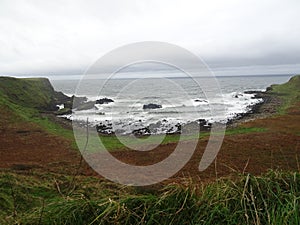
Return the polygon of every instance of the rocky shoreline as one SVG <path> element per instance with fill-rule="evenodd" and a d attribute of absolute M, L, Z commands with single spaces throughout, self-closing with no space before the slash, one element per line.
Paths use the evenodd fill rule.
<path fill-rule="evenodd" d="M 249 110 L 245 113 L 239 113 L 233 118 L 227 121 L 226 126 L 229 127 L 235 127 L 242 123 L 255 119 L 268 117 L 274 115 L 277 111 L 278 108 L 282 103 L 279 96 L 272 94 L 272 87 L 268 87 L 265 91 L 245 91 L 244 94 L 250 94 L 255 95 L 251 98 L 260 99 L 264 100 L 254 105 L 249 106 Z M 188 126 L 198 124 L 200 131 L 210 131 L 212 124 L 205 120 L 201 119 L 198 119 L 193 122 L 186 124 L 177 124 L 175 129 L 171 129 L 166 132 L 168 134 L 177 134 L 181 133 L 182 126 Z M 157 124 L 151 125 L 138 129 L 132 131 L 132 135 L 139 136 L 149 135 L 152 133 L 151 131 L 156 129 Z M 114 135 L 113 128 L 112 130 L 111 123 L 107 125 L 103 123 L 100 124 L 95 127 L 100 135 Z M 67 119 L 55 116 L 55 120 L 52 115 L 51 119 L 62 124 L 65 127 L 71 127 L 71 121 Z M 79 105 L 83 102 L 84 107 L 90 108 L 89 102 L 86 102 L 86 99 L 82 98 L 77 98 L 73 95 L 72 98 Z M 111 99 L 104 98 L 97 101 L 104 100 L 100 104 L 107 104 L 114 101 Z M 160 105 L 150 104 L 142 106 L 145 108 L 157 107 L 161 107 Z M 96 102 L 92 102 L 93 107 Z M 70 126 L 67 125 L 69 122 Z M 54 114 L 58 115 L 57 113 Z"/>
<path fill-rule="evenodd" d="M 269 117 L 277 113 L 278 106 L 279 107 L 282 103 L 282 102 L 279 96 L 274 94 L 271 92 L 272 88 L 273 87 L 269 87 L 264 91 L 246 91 L 243 93 L 248 94 L 254 94 L 254 98 L 259 99 L 263 99 L 263 101 L 252 106 L 249 106 L 249 111 L 245 113 L 242 113 L 238 114 L 232 119 L 227 122 L 227 126 L 232 127 L 233 127 L 245 122 L 256 119 Z"/>
<path fill-rule="evenodd" d="M 267 90 L 268 91 L 247 91 L 243 93 L 248 94 L 253 94 L 255 99 L 263 99 L 263 101 L 254 105 L 249 106 L 249 111 L 245 113 L 238 114 L 233 118 L 227 122 L 226 127 L 235 127 L 242 123 L 255 119 L 268 117 L 274 115 L 277 111 L 278 107 L 281 105 L 281 101 L 279 97 L 271 93 Z M 191 123 L 186 124 L 185 126 L 195 125 L 197 123 L 201 132 L 206 132 L 210 131 L 212 125 L 207 121 L 202 119 L 198 119 Z M 108 125 L 102 124 L 97 125 L 96 128 L 99 134 L 107 136 L 108 135 L 114 135 L 114 132 L 111 133 L 112 127 Z M 151 130 L 155 128 L 150 125 L 143 128 L 131 131 L 134 136 L 143 136 L 151 134 Z M 71 127 L 71 121 L 65 118 L 55 116 L 55 119 L 51 115 L 51 120 L 58 122 L 65 127 Z M 166 134 L 177 134 L 181 133 L 182 125 L 178 124 L 174 130 L 169 130 Z"/>

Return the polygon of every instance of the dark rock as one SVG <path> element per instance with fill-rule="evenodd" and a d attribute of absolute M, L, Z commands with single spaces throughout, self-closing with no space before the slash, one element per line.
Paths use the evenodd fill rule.
<path fill-rule="evenodd" d="M 147 104 L 143 105 L 143 109 L 153 109 L 162 108 L 162 105 L 150 103 L 151 104 Z"/>
<path fill-rule="evenodd" d="M 110 134 L 114 134 L 113 129 L 112 131 L 112 126 L 109 126 L 112 124 L 108 125 L 106 125 L 101 123 L 98 125 L 96 125 L 96 129 L 98 133 L 103 134 L 107 134 L 105 135 Z"/>
<path fill-rule="evenodd" d="M 200 99 L 196 99 L 193 101 L 198 102 L 203 102 L 207 103 L 209 101 Z"/>
<path fill-rule="evenodd" d="M 180 134 L 182 131 L 182 125 L 179 123 L 177 123 L 174 127 L 170 127 L 166 132 L 166 134 Z"/>
<path fill-rule="evenodd" d="M 245 94 L 255 94 L 259 91 L 244 91 Z"/>
<path fill-rule="evenodd" d="M 73 107 L 77 109 L 78 110 L 86 110 L 93 109 L 95 106 L 95 104 L 107 104 L 113 102 L 115 102 L 111 99 L 105 98 L 94 101 L 92 101 L 86 102 L 86 98 L 84 97 L 75 97 Z"/>
<path fill-rule="evenodd" d="M 234 97 L 237 98 L 244 96 L 241 94 L 235 94 Z"/>
<path fill-rule="evenodd" d="M 103 99 L 96 100 L 96 104 L 106 104 L 114 102 L 114 100 L 107 98 L 101 98 Z"/>
<path fill-rule="evenodd" d="M 147 127 L 138 129 L 132 131 L 132 135 L 133 134 L 136 136 L 141 136 L 150 135 L 151 133 L 150 129 L 148 128 L 150 127 Z"/>
<path fill-rule="evenodd" d="M 207 124 L 207 121 L 204 119 L 199 119 L 198 122 L 200 126 L 203 126 Z"/>
<path fill-rule="evenodd" d="M 177 131 L 177 133 L 181 133 L 182 127 L 183 126 L 179 123 L 178 122 L 175 126 L 177 129 L 176 133 Z"/>
<path fill-rule="evenodd" d="M 169 134 L 173 134 L 174 132 L 174 128 L 172 127 L 169 129 L 168 129 L 166 133 Z"/>
<path fill-rule="evenodd" d="M 210 131 L 212 126 L 212 123 L 208 123 L 208 121 L 204 120 L 206 122 L 199 123 L 200 129 L 200 131 Z"/>
<path fill-rule="evenodd" d="M 169 128 L 166 133 L 167 134 L 180 134 L 182 130 L 182 125 L 179 123 L 178 122 L 175 126 L 176 129 L 174 129 L 174 127 Z"/>

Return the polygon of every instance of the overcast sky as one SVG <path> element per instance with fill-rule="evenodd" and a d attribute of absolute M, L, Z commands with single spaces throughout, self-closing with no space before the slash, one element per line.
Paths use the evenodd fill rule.
<path fill-rule="evenodd" d="M 256 0 L 248 1 L 232 0 L 182 1 L 166 0 L 148 1 L 144 0 L 76 1 L 44 1 L 0 0 L 0 75 L 56 75 L 81 74 L 96 60 L 109 51 L 117 47 L 134 42 L 145 41 L 162 41 L 178 45 L 191 51 L 199 56 L 218 74 L 233 74 L 300 73 L 300 0 Z"/>

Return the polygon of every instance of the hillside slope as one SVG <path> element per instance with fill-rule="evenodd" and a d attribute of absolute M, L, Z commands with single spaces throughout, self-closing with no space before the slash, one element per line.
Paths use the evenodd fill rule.
<path fill-rule="evenodd" d="M 283 104 L 279 108 L 279 112 L 282 113 L 286 113 L 287 110 L 292 106 L 300 102 L 300 75 L 297 75 L 292 77 L 289 81 L 283 84 L 279 85 L 278 84 L 272 85 L 268 88 L 267 92 L 271 94 L 276 95 L 281 99 Z"/>
<path fill-rule="evenodd" d="M 49 169 L 64 171 L 67 170 L 60 165 L 64 165 L 69 168 L 73 166 L 66 166 L 78 164 L 79 158 L 78 152 L 73 150 L 75 149 L 72 130 L 62 128 L 60 124 L 55 123 L 50 120 L 48 116 L 44 115 L 45 112 L 53 112 L 57 110 L 56 105 L 64 103 L 72 99 L 59 92 L 55 91 L 48 79 L 44 78 L 26 79 L 20 79 L 8 77 L 0 77 L 0 146 L 0 168 L 6 168 L 29 169 L 36 167 L 41 168 L 46 166 Z M 54 162 L 57 166 L 52 166 Z"/>
<path fill-rule="evenodd" d="M 56 105 L 64 103 L 70 100 L 69 96 L 65 96 L 62 92 L 56 92 L 47 78 L 27 78 L 21 79 L 10 77 L 0 77 L 0 102 L 6 100 L 11 103 L 15 104 L 29 108 L 34 108 L 43 111 L 52 111 L 57 110 Z"/>

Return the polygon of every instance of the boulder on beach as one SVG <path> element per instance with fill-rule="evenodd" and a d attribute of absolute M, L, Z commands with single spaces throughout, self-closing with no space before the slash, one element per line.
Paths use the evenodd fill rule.
<path fill-rule="evenodd" d="M 234 95 L 234 99 L 235 98 L 243 97 L 243 94 L 239 93 L 238 93 Z"/>
<path fill-rule="evenodd" d="M 96 129 L 99 134 L 103 134 L 107 135 L 114 134 L 113 127 L 112 129 L 112 125 L 111 123 L 107 124 L 99 123 L 101 124 L 96 125 Z"/>
<path fill-rule="evenodd" d="M 150 135 L 151 133 L 150 129 L 148 128 L 150 127 L 143 127 L 145 128 L 140 128 L 132 131 L 132 134 L 135 136 L 141 136 Z"/>
<path fill-rule="evenodd" d="M 197 121 L 200 127 L 200 130 L 203 131 L 209 131 L 211 128 L 212 124 L 206 120 L 204 119 L 200 119 Z"/>
<path fill-rule="evenodd" d="M 180 134 L 182 131 L 182 125 L 180 123 L 176 123 L 178 124 L 174 124 L 176 125 L 171 127 L 166 131 L 166 134 Z"/>
<path fill-rule="evenodd" d="M 153 109 L 162 108 L 162 105 L 151 103 L 149 104 L 147 104 L 143 105 L 143 109 Z"/>
<path fill-rule="evenodd" d="M 208 101 L 203 99 L 195 99 L 194 102 L 201 102 L 208 103 Z"/>
<path fill-rule="evenodd" d="M 101 98 L 103 99 L 96 100 L 96 104 L 108 104 L 114 102 L 114 100 L 107 98 Z"/>

